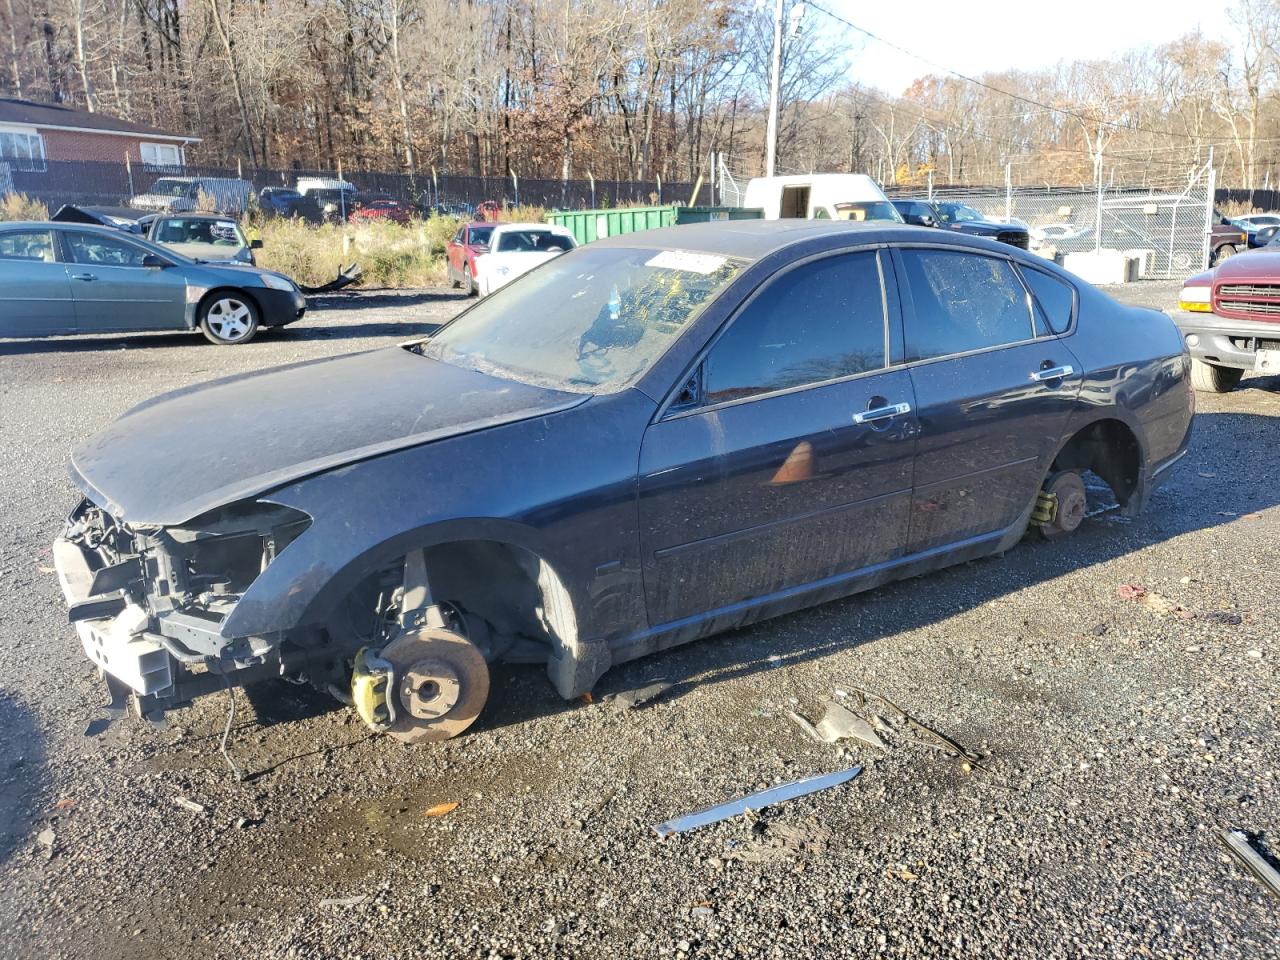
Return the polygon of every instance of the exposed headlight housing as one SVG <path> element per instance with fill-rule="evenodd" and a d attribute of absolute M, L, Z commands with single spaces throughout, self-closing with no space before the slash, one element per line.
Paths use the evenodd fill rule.
<path fill-rule="evenodd" d="M 265 273 L 260 275 L 264 285 L 269 288 L 286 292 L 293 292 L 296 288 L 292 281 L 284 277 L 268 273 Z"/>
<path fill-rule="evenodd" d="M 1211 312 L 1211 287 L 1200 285 L 1183 287 L 1179 297 L 1179 308 L 1185 311 L 1194 312 Z"/>

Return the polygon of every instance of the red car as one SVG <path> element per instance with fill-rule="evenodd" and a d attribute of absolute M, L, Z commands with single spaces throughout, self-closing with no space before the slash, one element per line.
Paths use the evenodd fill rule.
<path fill-rule="evenodd" d="M 1237 385 L 1247 370 L 1272 375 L 1280 373 L 1280 250 L 1265 249 L 1221 260 L 1215 268 L 1192 276 L 1185 281 L 1179 299 L 1179 311 L 1174 317 L 1192 357 L 1192 384 L 1198 391 L 1226 393 Z"/>
<path fill-rule="evenodd" d="M 390 220 L 397 223 L 408 224 L 413 213 L 409 207 L 393 199 L 378 199 L 363 203 L 354 211 L 350 215 L 349 220 L 360 222 L 368 222 L 376 220 Z"/>
<path fill-rule="evenodd" d="M 488 246 L 495 224 L 482 222 L 463 223 L 446 246 L 448 281 L 452 287 L 462 287 L 468 296 L 475 294 L 476 258 L 488 252 Z"/>

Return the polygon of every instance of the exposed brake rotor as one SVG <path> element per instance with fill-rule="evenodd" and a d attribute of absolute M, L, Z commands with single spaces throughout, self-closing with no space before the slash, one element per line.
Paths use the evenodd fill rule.
<path fill-rule="evenodd" d="M 468 728 L 480 713 L 488 697 L 490 682 L 487 662 L 478 648 L 458 633 L 438 628 L 422 627 L 406 631 L 382 649 L 380 656 L 394 666 L 395 685 L 386 695 L 394 698 L 395 721 L 386 729 L 389 734 L 406 743 L 439 742 L 458 735 Z"/>

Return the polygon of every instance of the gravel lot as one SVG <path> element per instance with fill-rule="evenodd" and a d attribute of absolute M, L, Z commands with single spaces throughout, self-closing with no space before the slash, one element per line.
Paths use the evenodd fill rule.
<path fill-rule="evenodd" d="M 132 721 L 83 737 L 104 696 L 71 630 L 50 563 L 50 544 L 76 495 L 63 469 L 69 448 L 129 406 L 160 391 L 242 370 L 372 347 L 429 330 L 463 302 L 444 290 L 327 298 L 301 326 L 228 350 L 181 335 L 0 343 L 0 484 L 5 505 L 0 531 L 0 957 L 154 958 L 643 957 L 1280 957 L 1277 904 L 1222 853 L 1215 830 L 1238 825 L 1280 855 L 1279 502 L 1280 380 L 1247 378 L 1237 393 L 1199 401 L 1193 449 L 1139 521 L 1098 516 L 1067 542 L 1025 544 L 1007 554 L 774 621 L 622 667 L 603 678 L 594 704 L 563 704 L 536 668 L 499 673 L 489 710 L 465 738 L 417 750 L 367 734 L 350 712 L 288 685 L 240 695 L 232 751 L 250 778 L 235 783 L 217 751 L 228 700 L 208 699 L 159 728 Z M 816 719 L 835 689 L 874 690 L 985 758 L 972 773 L 893 732 L 889 751 L 813 743 L 786 716 L 791 709 Z M 860 762 L 867 770 L 851 783 L 733 822 L 659 842 L 651 824 L 752 789 Z M 677 685 L 655 703 L 624 712 L 603 697 L 661 675 Z M 1155 283 L 1117 292 L 1122 298 L 1169 306 L 1177 288 Z M 1120 584 L 1141 584 L 1187 612 L 1118 599 Z M 423 812 L 446 800 L 460 805 L 440 818 Z"/>

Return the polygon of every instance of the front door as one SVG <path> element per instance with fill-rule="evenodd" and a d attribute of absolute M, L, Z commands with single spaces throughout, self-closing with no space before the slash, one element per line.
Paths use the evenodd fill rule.
<path fill-rule="evenodd" d="M 23 229 L 0 231 L 0 337 L 40 336 L 75 332 L 75 313 L 66 266 L 57 260 L 52 234 L 49 229 Z"/>
<path fill-rule="evenodd" d="M 790 269 L 753 295 L 711 347 L 683 404 L 649 427 L 641 449 L 639 495 L 646 596 L 651 623 L 656 626 L 811 583 L 897 558 L 904 551 L 911 489 L 915 422 L 909 374 L 889 367 L 892 358 L 884 292 L 876 252 L 864 251 L 824 257 Z"/>
<path fill-rule="evenodd" d="M 897 251 L 903 303 L 907 361 L 918 406 L 919 424 L 909 550 L 914 553 L 1001 531 L 1018 522 L 1036 496 L 1067 423 L 1081 384 L 1081 365 L 1062 341 L 1045 331 L 1038 337 L 1030 296 L 1007 258 L 939 248 L 904 248 Z"/>
<path fill-rule="evenodd" d="M 180 269 L 143 266 L 143 260 L 150 251 L 126 238 L 103 232 L 65 230 L 63 236 L 79 333 L 90 333 L 128 330 L 181 329 L 185 327 L 186 283 Z"/>

